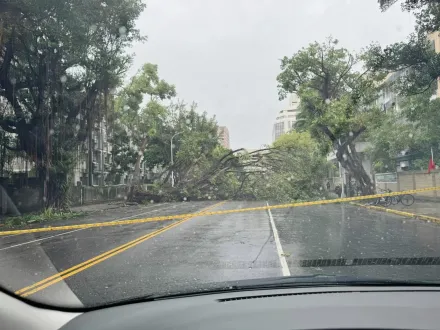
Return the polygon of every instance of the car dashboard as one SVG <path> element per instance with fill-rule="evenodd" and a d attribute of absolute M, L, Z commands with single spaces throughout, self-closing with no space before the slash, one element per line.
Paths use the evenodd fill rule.
<path fill-rule="evenodd" d="M 213 294 L 200 294 L 170 299 L 161 299 L 92 310 L 85 312 L 75 312 L 48 310 L 30 305 L 2 293 L 0 300 L 0 318 L 5 329 L 21 329 L 26 327 L 34 329 L 57 329 L 68 330 L 91 329 L 99 330 L 126 329 L 132 330 L 151 329 L 254 329 L 401 329 L 440 329 L 440 287 L 355 287 L 324 287 L 228 292 Z M 5 305 L 7 299 L 14 300 Z"/>

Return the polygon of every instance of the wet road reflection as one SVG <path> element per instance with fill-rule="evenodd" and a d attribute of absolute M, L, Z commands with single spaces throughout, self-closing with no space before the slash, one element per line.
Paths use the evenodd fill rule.
<path fill-rule="evenodd" d="M 437 279 L 440 272 L 440 266 L 433 266 L 426 262 L 421 262 L 417 265 L 390 265 L 383 261 L 376 265 L 370 265 L 366 262 L 359 266 L 354 266 L 349 262 L 354 259 L 389 258 L 409 258 L 440 257 L 440 226 L 436 224 L 356 207 L 351 205 L 341 204 L 308 207 L 285 210 L 272 210 L 278 228 L 282 245 L 288 257 L 288 262 L 292 275 L 309 273 L 341 274 L 358 276 L 412 279 Z M 320 267 L 302 267 L 301 260 L 342 259 L 350 260 L 346 266 L 332 267 L 321 263 Z"/>

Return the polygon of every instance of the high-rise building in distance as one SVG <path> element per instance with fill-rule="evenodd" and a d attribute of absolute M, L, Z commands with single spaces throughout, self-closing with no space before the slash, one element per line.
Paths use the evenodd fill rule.
<path fill-rule="evenodd" d="M 228 149 L 230 149 L 229 131 L 227 127 L 225 126 L 220 126 L 219 125 L 218 130 L 219 141 L 222 146 Z"/>
<path fill-rule="evenodd" d="M 272 137 L 274 141 L 280 137 L 281 135 L 286 133 L 292 130 L 295 122 L 296 122 L 299 109 L 300 100 L 297 94 L 295 92 L 289 96 L 288 100 L 288 104 L 286 108 L 280 111 L 277 116 L 273 129 Z"/>

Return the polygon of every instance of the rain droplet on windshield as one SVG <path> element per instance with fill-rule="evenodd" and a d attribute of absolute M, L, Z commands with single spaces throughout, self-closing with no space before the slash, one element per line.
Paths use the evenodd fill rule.
<path fill-rule="evenodd" d="M 120 28 L 119 26 L 119 33 L 121 36 L 125 36 L 127 32 L 127 30 L 125 26 L 121 26 Z"/>

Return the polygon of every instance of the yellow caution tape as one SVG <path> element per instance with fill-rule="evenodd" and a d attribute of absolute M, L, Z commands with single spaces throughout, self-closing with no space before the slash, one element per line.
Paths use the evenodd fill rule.
<path fill-rule="evenodd" d="M 440 218 L 435 217 L 426 215 L 422 215 L 408 212 L 401 211 L 387 208 L 378 206 L 366 205 L 361 204 L 357 203 L 350 203 L 357 206 L 375 210 L 394 214 L 406 217 L 413 218 L 430 221 L 431 222 L 435 222 L 440 223 Z"/>
<path fill-rule="evenodd" d="M 440 187 L 427 187 L 429 188 L 424 188 L 399 192 L 394 192 L 363 196 L 350 197 L 316 201 L 302 202 L 265 206 L 249 208 L 235 209 L 197 213 L 197 216 L 205 216 L 220 215 L 256 211 L 262 211 L 270 209 L 279 209 L 309 206 L 313 206 L 365 200 L 391 196 L 395 196 L 407 194 L 414 194 L 422 192 L 440 190 Z M 23 234 L 54 231 L 60 231 L 101 227 L 128 225 L 151 222 L 164 221 L 192 217 L 196 215 L 195 213 L 190 213 L 188 214 L 183 214 L 164 216 L 160 216 L 140 219 L 124 220 L 72 225 L 47 227 L 27 229 L 3 231 L 0 231 L 0 236 L 19 234 Z"/>

